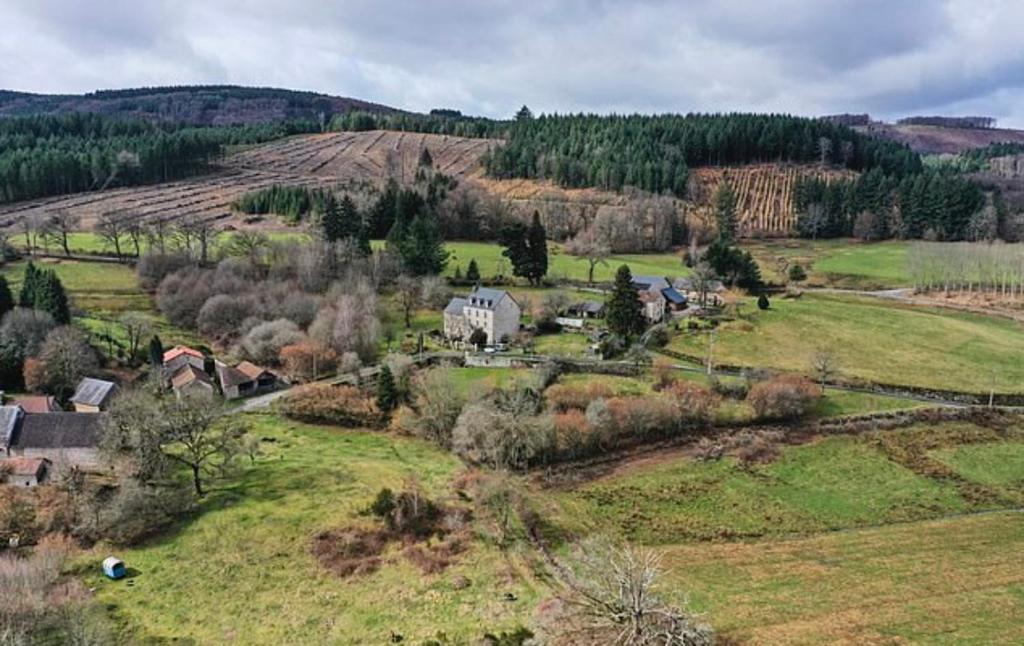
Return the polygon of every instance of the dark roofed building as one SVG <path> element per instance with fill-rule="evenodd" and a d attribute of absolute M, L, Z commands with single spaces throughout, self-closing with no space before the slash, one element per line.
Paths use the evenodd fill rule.
<path fill-rule="evenodd" d="M 212 396 L 215 391 L 213 381 L 207 373 L 189 363 L 183 363 L 171 377 L 170 382 L 172 388 L 178 396 L 202 394 Z"/>
<path fill-rule="evenodd" d="M 55 412 L 55 413 L 23 415 L 15 430 L 12 442 L 8 451 L 10 455 L 18 457 L 45 458 L 58 465 L 70 464 L 82 467 L 96 467 L 99 463 L 99 446 L 102 433 L 102 422 L 104 415 L 75 412 Z"/>
<path fill-rule="evenodd" d="M 19 406 L 12 405 L 10 406 L 0 406 L 0 449 L 2 449 L 4 455 L 10 455 L 10 448 L 15 438 L 15 434 L 22 417 L 24 416 L 24 410 Z"/>
<path fill-rule="evenodd" d="M 576 316 L 582 318 L 599 318 L 603 316 L 605 308 L 605 304 L 597 301 L 583 301 L 570 305 L 567 309 L 567 313 L 572 316 Z"/>
<path fill-rule="evenodd" d="M 236 368 L 218 361 L 215 365 L 218 378 L 224 398 L 229 400 L 249 396 L 277 388 L 277 376 L 272 372 L 247 361 L 240 363 Z"/>
<path fill-rule="evenodd" d="M 79 383 L 74 394 L 70 400 L 74 405 L 76 412 L 85 413 L 96 413 L 105 410 L 116 388 L 113 382 L 92 378 L 84 378 Z"/>

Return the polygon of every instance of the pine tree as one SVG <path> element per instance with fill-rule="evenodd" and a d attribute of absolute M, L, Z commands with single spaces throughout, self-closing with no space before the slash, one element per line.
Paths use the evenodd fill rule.
<path fill-rule="evenodd" d="M 438 224 L 433 218 L 426 215 L 417 215 L 409 226 L 406 236 L 398 242 L 398 247 L 402 260 L 403 265 L 410 274 L 417 276 L 439 274 L 444 271 L 449 253 L 444 246 L 444 242 Z"/>
<path fill-rule="evenodd" d="M 478 265 L 475 259 L 471 259 L 466 272 L 466 280 L 474 284 L 480 283 L 481 278 Z"/>
<path fill-rule="evenodd" d="M 526 226 L 521 223 L 513 223 L 505 226 L 500 237 L 501 244 L 505 247 L 502 254 L 509 259 L 513 269 L 513 275 L 525 278 L 533 285 L 539 285 L 546 274 L 548 266 L 546 239 L 546 232 L 540 221 L 539 214 L 535 210 L 530 226 Z"/>
<path fill-rule="evenodd" d="M 151 365 L 155 368 L 159 367 L 163 365 L 163 360 L 164 350 L 162 342 L 158 335 L 154 335 L 149 342 L 149 360 Z"/>
<path fill-rule="evenodd" d="M 321 225 L 324 237 L 329 242 L 336 242 L 344 238 L 345 228 L 342 218 L 341 208 L 333 194 L 329 194 L 324 200 L 323 211 L 321 215 Z"/>
<path fill-rule="evenodd" d="M 622 337 L 628 337 L 642 332 L 645 326 L 645 321 L 643 313 L 643 306 L 639 299 L 637 291 L 633 284 L 632 275 L 627 265 L 622 265 L 616 272 L 612 294 L 606 306 L 606 322 L 610 331 Z"/>
<path fill-rule="evenodd" d="M 766 294 L 762 293 L 758 296 L 757 303 L 759 310 L 766 310 L 770 308 L 770 302 Z"/>
<path fill-rule="evenodd" d="M 381 369 L 378 377 L 376 401 L 378 408 L 383 412 L 389 412 L 395 409 L 399 402 L 399 395 L 393 374 L 389 367 L 385 364 Z"/>
<path fill-rule="evenodd" d="M 36 299 L 36 293 L 39 281 L 39 271 L 31 261 L 26 265 L 22 285 L 20 290 L 18 303 L 20 307 L 34 308 Z"/>
<path fill-rule="evenodd" d="M 15 303 L 7 281 L 5 277 L 0 276 L 0 318 L 14 307 Z"/>
<path fill-rule="evenodd" d="M 58 324 L 65 325 L 71 323 L 71 316 L 67 296 L 62 284 L 54 271 L 44 271 L 37 275 L 36 282 L 34 308 L 49 313 Z"/>
<path fill-rule="evenodd" d="M 527 277 L 531 283 L 539 286 L 548 270 L 548 257 L 546 231 L 540 220 L 539 213 L 535 210 L 533 214 L 531 225 L 528 231 L 528 243 L 529 263 Z"/>
<path fill-rule="evenodd" d="M 738 227 L 735 194 L 727 178 L 723 178 L 715 194 L 715 215 L 719 238 L 727 243 L 734 243 L 737 237 Z"/>
<path fill-rule="evenodd" d="M 433 166 L 433 160 L 428 148 L 424 147 L 421 151 L 419 158 L 418 165 L 421 167 L 429 168 Z"/>

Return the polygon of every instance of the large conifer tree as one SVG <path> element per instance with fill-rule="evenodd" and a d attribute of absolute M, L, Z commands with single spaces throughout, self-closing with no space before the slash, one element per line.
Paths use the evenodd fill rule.
<path fill-rule="evenodd" d="M 633 283 L 632 275 L 627 265 L 622 265 L 616 272 L 612 294 L 606 306 L 606 322 L 610 331 L 619 336 L 626 337 L 641 333 L 645 326 L 643 307 Z"/>

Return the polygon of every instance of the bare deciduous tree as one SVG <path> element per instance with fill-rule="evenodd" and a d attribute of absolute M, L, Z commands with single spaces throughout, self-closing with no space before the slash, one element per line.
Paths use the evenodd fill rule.
<path fill-rule="evenodd" d="M 607 259 L 611 254 L 611 246 L 599 236 L 597 230 L 592 227 L 580 233 L 566 243 L 564 248 L 566 252 L 588 262 L 588 282 L 593 283 L 596 266 L 602 265 L 607 266 Z"/>
<path fill-rule="evenodd" d="M 821 348 L 814 352 L 811 358 L 811 367 L 814 374 L 822 387 L 824 387 L 827 381 L 837 374 L 839 370 L 839 360 L 835 353 L 829 348 Z"/>
<path fill-rule="evenodd" d="M 153 326 L 149 318 L 138 312 L 126 312 L 119 317 L 118 321 L 125 336 L 127 341 L 127 345 L 128 361 L 133 362 L 137 359 L 143 340 L 149 338 L 153 331 Z"/>
<path fill-rule="evenodd" d="M 69 240 L 70 234 L 76 230 L 80 224 L 80 217 L 68 211 L 61 209 L 50 212 L 43 222 L 42 236 L 48 240 L 60 245 L 66 256 L 70 256 L 70 249 Z"/>

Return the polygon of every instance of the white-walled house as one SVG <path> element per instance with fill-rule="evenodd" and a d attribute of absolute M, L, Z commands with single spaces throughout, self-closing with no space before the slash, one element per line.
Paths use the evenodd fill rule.
<path fill-rule="evenodd" d="M 466 341 L 475 329 L 481 329 L 487 334 L 487 344 L 502 342 L 515 336 L 520 329 L 521 307 L 507 291 L 487 288 L 477 288 L 465 298 L 459 297 L 453 298 L 444 311 L 444 332 L 446 337 L 453 340 Z"/>

